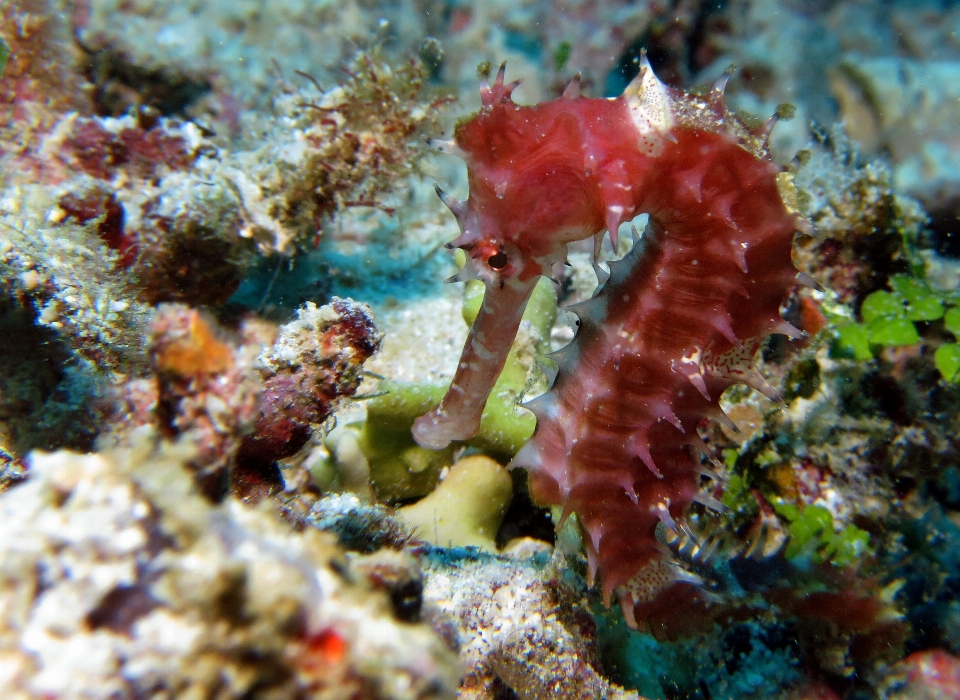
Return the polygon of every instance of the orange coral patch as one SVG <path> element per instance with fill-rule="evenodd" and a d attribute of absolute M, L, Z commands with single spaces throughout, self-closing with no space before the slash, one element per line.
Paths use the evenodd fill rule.
<path fill-rule="evenodd" d="M 157 368 L 161 371 L 185 377 L 207 374 L 216 374 L 224 371 L 232 365 L 232 354 L 229 347 L 217 340 L 209 324 L 196 311 L 192 311 L 189 322 L 184 335 L 156 348 L 154 358 Z"/>

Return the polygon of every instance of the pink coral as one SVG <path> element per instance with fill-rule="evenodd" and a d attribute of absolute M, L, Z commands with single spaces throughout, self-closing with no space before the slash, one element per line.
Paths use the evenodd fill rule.
<path fill-rule="evenodd" d="M 903 697 L 915 698 L 919 700 L 924 700 L 936 698 L 960 698 L 960 659 L 942 650 L 934 649 L 913 653 L 904 660 L 902 665 L 906 669 L 908 684 Z"/>
<path fill-rule="evenodd" d="M 693 96 L 660 83 L 644 57 L 638 76 L 618 99 L 585 99 L 574 80 L 559 100 L 530 107 L 517 106 L 509 96 L 518 83 L 504 84 L 502 67 L 493 86 L 483 85 L 481 113 L 457 127 L 454 141 L 440 147 L 466 159 L 471 193 L 465 204 L 443 196 L 463 231 L 452 244 L 465 250 L 469 259 L 458 279 L 480 278 L 487 290 L 449 392 L 437 408 L 416 422 L 413 433 L 421 445 L 436 448 L 474 435 L 488 394 L 502 367 L 525 304 L 538 278 L 566 259 L 566 243 L 595 236 L 596 251 L 605 230 L 616 247 L 618 226 L 645 212 L 651 223 L 631 252 L 608 273 L 597 267 L 604 289 L 594 298 L 571 309 L 581 318 L 576 340 L 553 357 L 560 371 L 552 389 L 528 406 L 538 418 L 537 431 L 513 462 L 529 469 L 531 494 L 541 503 L 563 504 L 565 516 L 575 512 L 584 531 L 591 576 L 600 572 L 605 600 L 616 594 L 629 622 L 659 629 L 662 610 L 698 600 L 694 588 L 674 585 L 692 580 L 664 554 L 662 529 L 674 530 L 692 500 L 719 507 L 713 497 L 699 489 L 702 467 L 697 450 L 706 448 L 696 429 L 706 417 L 728 420 L 717 403 L 722 391 L 743 382 L 772 397 L 774 393 L 752 365 L 752 356 L 769 333 L 800 334 L 779 316 L 779 306 L 797 280 L 790 254 L 794 232 L 810 227 L 796 212 L 791 177 L 770 160 L 767 139 L 776 117 L 752 130 L 725 108 L 722 79 L 707 96 Z"/>

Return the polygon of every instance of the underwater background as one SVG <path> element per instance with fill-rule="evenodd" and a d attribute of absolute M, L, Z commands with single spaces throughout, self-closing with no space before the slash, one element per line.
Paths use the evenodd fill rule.
<path fill-rule="evenodd" d="M 0 698 L 7 699 L 245 698 L 535 700 L 544 699 L 795 700 L 960 699 L 960 2 L 912 0 L 525 0 L 470 2 L 450 0 L 0 0 Z M 797 210 L 813 226 L 795 237 L 792 261 L 812 282 L 785 297 L 780 313 L 803 337 L 770 336 L 755 359 L 776 400 L 739 384 L 719 399 L 727 418 L 702 422 L 706 497 L 659 543 L 708 608 L 666 607 L 656 625 L 634 630 L 593 585 L 577 517 L 533 502 L 524 470 L 506 468 L 535 429 L 534 415 L 518 406 L 551 386 L 548 354 L 570 343 L 579 322 L 565 307 L 590 298 L 599 284 L 590 242 L 570 243 L 567 266 L 538 284 L 476 436 L 436 451 L 416 444 L 410 428 L 447 390 L 484 292 L 481 280 L 443 285 L 465 261 L 445 248 L 461 231 L 435 189 L 466 199 L 469 175 L 463 161 L 429 146 L 481 110 L 480 82 L 504 61 L 520 106 L 558 99 L 576 75 L 585 97 L 617 97 L 637 75 L 642 51 L 663 84 L 702 96 L 727 73 L 726 106 L 753 129 L 775 114 L 769 156 L 792 176 Z M 625 232 L 603 261 L 627 255 L 632 242 Z"/>

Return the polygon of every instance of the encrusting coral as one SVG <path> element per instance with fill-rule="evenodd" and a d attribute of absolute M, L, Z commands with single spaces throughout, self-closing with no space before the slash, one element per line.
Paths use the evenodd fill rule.
<path fill-rule="evenodd" d="M 890 170 L 880 162 L 865 161 L 858 149 L 838 128 L 828 133 L 818 133 L 814 147 L 805 152 L 805 164 L 797 171 L 796 184 L 811 221 L 817 229 L 817 237 L 801 237 L 796 248 L 798 266 L 814 276 L 843 303 L 859 303 L 871 292 L 884 288 L 892 275 L 909 271 L 912 263 L 908 247 L 917 242 L 926 219 L 924 212 L 918 203 L 894 189 Z"/>
<path fill-rule="evenodd" d="M 253 368 L 252 348 L 234 348 L 218 339 L 211 324 L 195 310 L 178 305 L 160 306 L 151 324 L 149 346 L 151 366 L 155 376 L 156 401 L 146 415 L 152 417 L 160 434 L 169 439 L 181 438 L 196 446 L 197 456 L 191 463 L 199 489 L 215 501 L 221 498 L 230 487 L 231 468 L 242 439 L 251 430 L 259 412 L 261 385 Z"/>
<path fill-rule="evenodd" d="M 351 551 L 368 553 L 382 549 L 402 549 L 411 539 L 411 535 L 406 527 L 390 508 L 361 500 L 356 494 L 345 493 L 341 494 L 325 494 L 314 502 L 309 513 L 304 520 L 318 529 L 336 534 L 342 546 Z"/>
<path fill-rule="evenodd" d="M 145 331 L 150 309 L 136 299 L 136 290 L 129 279 L 115 271 L 116 257 L 89 228 L 73 224 L 54 225 L 41 214 L 45 207 L 53 205 L 48 192 L 36 187 L 7 189 L 0 198 L 0 327 L 4 330 L 0 358 L 2 382 L 0 413 L 3 418 L 0 445 L 20 459 L 31 449 L 68 447 L 87 450 L 99 430 L 97 411 L 90 410 L 104 394 L 112 377 L 143 372 L 147 365 Z"/>
<path fill-rule="evenodd" d="M 141 297 L 150 302 L 171 301 L 212 304 L 227 300 L 258 252 L 291 254 L 314 243 L 330 217 L 347 206 L 382 206 L 377 198 L 414 169 L 419 148 L 415 135 L 437 127 L 435 119 L 441 99 L 425 105 L 419 64 L 411 62 L 394 69 L 364 53 L 352 64 L 352 77 L 344 84 L 321 93 L 312 87 L 277 96 L 277 117 L 262 125 L 267 132 L 259 147 L 247 151 L 218 148 L 192 124 L 179 124 L 163 118 L 145 126 L 130 116 L 117 119 L 64 117 L 34 152 L 19 157 L 37 162 L 41 177 L 61 190 L 61 215 L 82 223 L 105 216 L 99 228 L 105 243 L 121 252 L 121 262 L 139 282 Z"/>
<path fill-rule="evenodd" d="M 57 205 L 47 190 L 33 186 L 10 188 L 0 195 L 0 263 L 6 295 L 35 316 L 37 325 L 53 330 L 72 348 L 78 360 L 101 370 L 137 373 L 147 365 L 143 338 L 148 310 L 136 297 L 136 288 L 132 280 L 116 271 L 117 255 L 107 249 L 94 230 L 72 223 L 54 224 L 44 214 Z"/>
<path fill-rule="evenodd" d="M 343 574 L 342 554 L 331 536 L 310 529 L 297 533 L 265 507 L 255 509 L 231 499 L 217 507 L 198 495 L 185 465 L 194 456 L 187 446 L 152 448 L 150 440 L 140 439 L 134 448 L 82 455 L 65 452 L 33 455 L 30 481 L 0 495 L 0 695 L 9 700 L 56 697 L 169 698 L 373 698 L 385 700 L 453 699 L 458 676 L 454 656 L 427 626 L 396 621 L 389 597 Z"/>

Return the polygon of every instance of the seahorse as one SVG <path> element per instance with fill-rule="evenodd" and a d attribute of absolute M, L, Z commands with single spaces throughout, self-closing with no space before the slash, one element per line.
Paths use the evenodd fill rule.
<path fill-rule="evenodd" d="M 520 81 L 505 84 L 503 65 L 492 84 L 481 74 L 481 112 L 457 126 L 453 140 L 433 144 L 463 159 L 468 166 L 469 198 L 463 202 L 437 191 L 460 225 L 460 235 L 447 246 L 465 250 L 467 261 L 455 280 L 481 279 L 486 287 L 481 310 L 471 329 L 450 388 L 438 407 L 415 422 L 413 433 L 419 445 L 437 449 L 475 435 L 486 399 L 502 368 L 534 284 L 566 260 L 567 243 L 592 237 L 600 287 L 595 297 L 569 308 L 579 320 L 574 341 L 551 356 L 557 373 L 548 392 L 525 405 L 537 417 L 536 431 L 511 464 L 528 469 L 530 494 L 540 504 L 562 504 L 564 518 L 575 512 L 583 532 L 591 584 L 599 573 L 606 605 L 615 594 L 630 626 L 655 626 L 658 610 L 678 599 L 680 586 L 697 587 L 696 577 L 675 562 L 664 544 L 664 530 L 680 533 L 685 510 L 693 500 L 720 509 L 717 500 L 699 487 L 702 475 L 715 476 L 699 455 L 710 452 L 697 430 L 706 417 L 730 424 L 717 401 L 727 387 L 742 382 L 775 399 L 776 394 L 753 365 L 753 355 L 769 334 L 803 335 L 780 316 L 780 306 L 795 284 L 817 285 L 793 267 L 791 253 L 795 232 L 813 230 L 799 212 L 791 173 L 771 160 L 768 140 L 778 115 L 751 129 L 726 107 L 723 96 L 728 74 L 701 96 L 659 82 L 645 56 L 641 56 L 639 73 L 619 98 L 584 98 L 575 77 L 559 99 L 532 106 L 518 106 L 510 97 Z M 624 259 L 610 263 L 608 275 L 598 263 L 600 243 L 607 234 L 616 250 L 620 225 L 645 212 L 649 222 Z"/>

